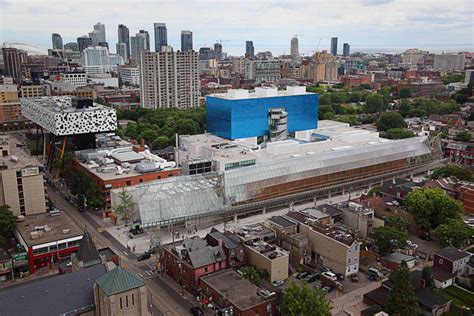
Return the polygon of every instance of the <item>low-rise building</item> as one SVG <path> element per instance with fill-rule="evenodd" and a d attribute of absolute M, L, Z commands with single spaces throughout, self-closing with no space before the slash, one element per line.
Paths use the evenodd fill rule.
<path fill-rule="evenodd" d="M 20 89 L 22 99 L 23 98 L 35 98 L 44 96 L 44 87 L 41 85 L 22 85 Z"/>
<path fill-rule="evenodd" d="M 203 299 L 206 302 L 211 302 L 220 310 L 226 310 L 230 313 L 224 315 L 246 316 L 261 315 L 276 315 L 278 314 L 276 293 L 265 290 L 258 287 L 233 270 L 227 269 L 209 275 L 201 279 L 201 284 Z"/>
<path fill-rule="evenodd" d="M 214 246 L 222 246 L 226 255 L 228 267 L 237 267 L 243 265 L 245 262 L 245 256 L 244 247 L 236 235 L 228 231 L 223 233 L 213 227 L 210 232 L 205 237 L 209 245 Z"/>
<path fill-rule="evenodd" d="M 399 252 L 395 252 L 381 258 L 381 261 L 382 265 L 391 270 L 398 270 L 402 261 L 406 261 L 408 268 L 413 268 L 415 265 L 415 257 L 403 254 Z"/>
<path fill-rule="evenodd" d="M 13 263 L 12 258 L 6 248 L 0 248 L 0 282 L 8 280 L 13 278 Z"/>
<path fill-rule="evenodd" d="M 292 234 L 297 233 L 297 223 L 286 218 L 282 216 L 272 216 L 271 218 L 267 219 L 264 223 L 265 226 L 275 231 L 277 235 L 277 242 L 280 246 L 281 244 L 282 240 L 284 240 L 287 235 L 291 235 Z"/>
<path fill-rule="evenodd" d="M 140 70 L 138 66 L 137 67 L 127 66 L 123 66 L 121 67 L 120 68 L 120 72 L 121 78 L 123 83 L 127 83 L 133 85 L 139 85 L 140 83 Z"/>
<path fill-rule="evenodd" d="M 0 169 L 0 204 L 8 205 L 15 216 L 37 214 L 46 212 L 46 205 L 43 175 L 43 167 L 37 159 L 28 155 L 21 147 L 20 142 L 13 138 L 5 135 L 0 135 L 0 161 L 2 166 Z"/>
<path fill-rule="evenodd" d="M 77 251 L 84 232 L 65 212 L 58 213 L 44 213 L 26 216 L 23 221 L 17 223 L 14 232 L 15 236 L 20 244 L 27 250 L 29 262 L 29 272 L 34 273 L 41 268 L 52 268 L 62 261 L 69 259 L 72 253 Z"/>
<path fill-rule="evenodd" d="M 433 260 L 433 267 L 439 268 L 444 270 L 455 275 L 463 275 L 466 269 L 466 265 L 469 261 L 471 254 L 465 251 L 456 248 L 451 246 L 449 246 L 435 252 Z"/>
<path fill-rule="evenodd" d="M 457 198 L 463 202 L 464 210 L 467 213 L 474 215 L 474 184 L 470 182 L 461 182 L 459 187 L 457 189 Z"/>
<path fill-rule="evenodd" d="M 12 84 L 0 84 L 0 124 L 6 121 L 10 121 L 22 119 L 20 103 L 18 95 L 18 90 L 16 85 Z"/>
<path fill-rule="evenodd" d="M 358 235 L 363 239 L 366 239 L 372 233 L 374 217 L 374 210 L 359 203 L 351 201 L 338 204 L 337 208 L 341 210 L 343 214 L 343 223 L 348 226 L 357 231 Z"/>
<path fill-rule="evenodd" d="M 211 246 L 205 240 L 198 237 L 194 237 L 166 245 L 163 248 L 164 254 L 162 260 L 162 266 L 168 275 L 181 285 L 185 289 L 193 293 L 197 293 L 200 285 L 200 278 L 213 272 L 218 271 L 227 267 L 226 255 L 222 246 Z"/>

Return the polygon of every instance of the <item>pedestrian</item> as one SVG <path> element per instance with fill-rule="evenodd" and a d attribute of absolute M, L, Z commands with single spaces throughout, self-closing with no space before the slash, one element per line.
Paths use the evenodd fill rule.
<path fill-rule="evenodd" d="M 136 246 L 134 243 L 133 248 L 133 252 L 135 252 Z"/>

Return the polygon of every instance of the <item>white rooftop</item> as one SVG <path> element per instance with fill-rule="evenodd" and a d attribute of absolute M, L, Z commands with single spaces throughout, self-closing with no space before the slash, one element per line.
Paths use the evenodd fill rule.
<path fill-rule="evenodd" d="M 230 89 L 225 93 L 212 94 L 211 97 L 213 97 L 231 100 L 245 99 L 254 98 L 277 97 L 291 96 L 298 95 L 311 94 L 306 91 L 306 87 L 302 86 L 287 86 L 285 90 L 280 90 L 280 92 L 277 88 L 267 87 L 257 87 L 254 92 L 249 92 L 249 90 L 241 89 Z"/>

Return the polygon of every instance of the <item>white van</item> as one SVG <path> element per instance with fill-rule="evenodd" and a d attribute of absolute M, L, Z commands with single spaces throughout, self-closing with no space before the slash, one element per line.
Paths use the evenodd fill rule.
<path fill-rule="evenodd" d="M 337 281 L 337 276 L 333 272 L 327 271 L 325 272 L 323 272 L 322 275 L 328 279 L 333 281 Z"/>

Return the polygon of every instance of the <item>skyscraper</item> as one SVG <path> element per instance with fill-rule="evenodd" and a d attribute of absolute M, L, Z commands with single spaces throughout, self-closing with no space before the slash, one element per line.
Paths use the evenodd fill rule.
<path fill-rule="evenodd" d="M 99 42 L 107 42 L 106 37 L 105 25 L 99 22 L 98 23 L 94 25 L 94 31 L 97 31 L 99 34 Z"/>
<path fill-rule="evenodd" d="M 145 38 L 145 50 L 150 50 L 150 37 L 148 31 L 143 30 L 139 30 L 140 37 L 141 36 Z"/>
<path fill-rule="evenodd" d="M 181 31 L 181 50 L 182 52 L 186 52 L 190 50 L 193 50 L 193 43 L 192 32 L 188 30 L 185 30 Z"/>
<path fill-rule="evenodd" d="M 154 23 L 154 28 L 155 48 L 155 52 L 161 52 L 161 47 L 166 46 L 168 46 L 167 37 L 167 31 L 166 24 L 164 23 Z"/>
<path fill-rule="evenodd" d="M 350 55 L 350 45 L 348 43 L 344 43 L 343 46 L 343 56 L 346 57 Z"/>
<path fill-rule="evenodd" d="M 78 45 L 78 43 L 76 42 L 69 42 L 64 45 L 64 49 L 69 49 L 73 51 L 77 51 L 79 50 Z"/>
<path fill-rule="evenodd" d="M 141 30 L 136 35 L 131 37 L 131 57 L 136 64 L 140 63 L 140 53 L 144 51 L 149 51 L 149 36 L 148 32 Z"/>
<path fill-rule="evenodd" d="M 293 61 L 299 60 L 300 56 L 299 54 L 298 39 L 295 34 L 295 36 L 291 39 L 291 57 Z"/>
<path fill-rule="evenodd" d="M 218 61 L 222 60 L 222 44 L 220 43 L 215 43 L 214 45 L 214 49 L 215 59 Z"/>
<path fill-rule="evenodd" d="M 122 24 L 118 24 L 118 44 L 122 43 L 126 44 L 126 54 L 125 56 L 121 55 L 124 59 L 124 61 L 128 62 L 128 60 L 130 57 L 130 40 L 129 31 L 128 27 Z M 116 53 L 120 55 L 118 51 Z"/>
<path fill-rule="evenodd" d="M 61 35 L 56 33 L 53 33 L 52 36 L 52 48 L 55 49 L 63 49 L 63 43 Z"/>
<path fill-rule="evenodd" d="M 171 48 L 167 47 L 165 52 L 152 52 L 146 51 L 141 54 L 140 75 L 141 73 L 141 106 L 152 109 L 166 107 L 197 107 L 199 103 L 200 90 L 199 89 L 198 60 L 198 53 L 193 51 L 181 52 L 173 52 Z"/>
<path fill-rule="evenodd" d="M 253 41 L 246 41 L 246 52 L 245 57 L 250 59 L 254 59 L 254 50 Z"/>
<path fill-rule="evenodd" d="M 92 39 L 87 36 L 77 37 L 78 48 L 79 52 L 83 52 L 86 47 L 92 46 Z"/>
<path fill-rule="evenodd" d="M 21 64 L 27 61 L 27 54 L 25 51 L 15 48 L 3 48 L 3 60 L 5 67 L 5 75 L 12 77 L 15 82 L 19 83 L 21 80 Z"/>
<path fill-rule="evenodd" d="M 338 38 L 336 37 L 332 37 L 331 40 L 331 54 L 335 56 L 337 55 Z"/>
<path fill-rule="evenodd" d="M 127 51 L 127 47 L 126 43 L 120 43 L 120 42 L 116 44 L 116 53 L 123 58 L 124 62 L 124 63 L 128 63 Z"/>

